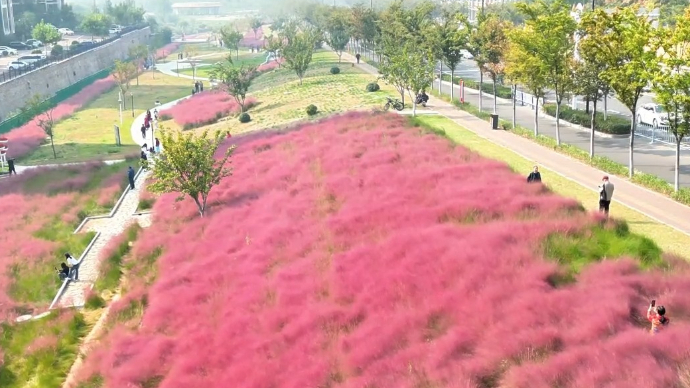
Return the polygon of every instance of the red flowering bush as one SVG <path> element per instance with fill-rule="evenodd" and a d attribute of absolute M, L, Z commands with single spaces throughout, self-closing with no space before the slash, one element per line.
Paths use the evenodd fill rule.
<path fill-rule="evenodd" d="M 230 94 L 220 91 L 204 91 L 180 102 L 173 106 L 160 112 L 161 119 L 172 119 L 185 130 L 199 127 L 215 123 L 222 118 L 231 115 L 236 115 L 241 113 L 241 107 Z M 256 104 L 256 100 L 250 97 L 245 100 L 245 109 L 249 109 Z"/>
<path fill-rule="evenodd" d="M 157 59 L 161 59 L 165 58 L 169 55 L 176 51 L 179 47 L 181 43 L 175 42 L 174 43 L 170 43 L 161 48 L 157 50 L 155 55 Z"/>
<path fill-rule="evenodd" d="M 19 158 L 33 151 L 46 141 L 46 134 L 38 125 L 37 119 L 34 119 L 18 128 L 14 129 L 5 135 L 9 139 L 8 148 L 8 158 Z M 87 86 L 79 92 L 56 106 L 53 111 L 53 119 L 56 121 L 66 118 L 74 113 L 92 100 L 116 86 L 116 82 L 111 75 L 105 78 L 97 80 L 93 83 Z"/>
<path fill-rule="evenodd" d="M 154 206 L 155 222 L 133 246 L 129 292 L 112 308 L 114 329 L 95 353 L 89 355 L 82 379 L 102 377 L 106 387 L 144 386 L 155 380 L 158 388 L 217 387 L 287 387 L 326 386 L 351 387 L 679 387 L 680 368 L 687 364 L 690 273 L 686 265 L 677 264 L 673 272 L 640 269 L 636 261 L 611 255 L 599 264 L 592 257 L 572 283 L 556 282 L 567 264 L 565 255 L 556 257 L 564 265 L 545 259 L 543 245 L 553 236 L 582 234 L 584 240 L 605 234 L 616 240 L 627 234 L 622 226 L 585 213 L 577 202 L 556 196 L 540 185 L 528 184 L 502 163 L 486 160 L 439 137 L 409 127 L 404 117 L 353 113 L 277 133 L 265 132 L 228 139 L 223 146 L 237 145 L 232 174 L 211 191 L 207 215 L 200 219 L 191 200 L 175 203 L 175 195 L 162 196 Z M 653 338 L 642 314 L 651 297 L 669 306 L 672 325 Z M 629 236 L 630 252 L 650 252 L 649 263 L 658 255 L 645 239 Z M 144 277 L 136 268 L 156 274 Z M 162 250 L 155 264 L 149 259 Z"/>

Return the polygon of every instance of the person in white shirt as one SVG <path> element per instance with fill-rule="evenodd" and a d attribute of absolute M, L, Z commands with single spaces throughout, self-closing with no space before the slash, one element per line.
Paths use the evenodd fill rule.
<path fill-rule="evenodd" d="M 77 281 L 79 280 L 79 268 L 80 262 L 69 254 L 70 253 L 65 253 L 65 257 L 68 265 L 70 268 L 69 276 L 72 280 Z"/>

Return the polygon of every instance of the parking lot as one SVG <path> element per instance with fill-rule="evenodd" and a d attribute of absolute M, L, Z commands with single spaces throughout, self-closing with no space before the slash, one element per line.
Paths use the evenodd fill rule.
<path fill-rule="evenodd" d="M 17 50 L 18 54 L 2 57 L 0 55 L 0 71 L 8 70 L 8 64 L 16 59 L 20 56 L 32 54 L 31 53 L 32 50 Z M 91 41 L 91 36 L 83 35 L 75 35 L 68 36 L 66 34 L 58 44 L 62 45 L 65 48 L 69 48 L 73 40 L 81 42 L 87 41 Z M 46 55 L 46 47 L 39 48 L 43 51 L 43 55 Z M 47 48 L 48 55 L 49 54 L 51 46 Z M 99 41 L 101 38 L 94 38 L 95 41 Z"/>

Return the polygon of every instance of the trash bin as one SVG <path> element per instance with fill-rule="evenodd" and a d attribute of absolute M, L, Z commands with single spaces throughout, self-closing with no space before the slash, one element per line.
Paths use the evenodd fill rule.
<path fill-rule="evenodd" d="M 493 130 L 497 130 L 499 127 L 499 118 L 497 114 L 491 114 L 491 125 Z"/>
<path fill-rule="evenodd" d="M 15 175 L 17 174 L 15 168 L 15 164 L 14 166 L 15 159 L 9 159 L 7 160 L 9 172 L 10 176 L 13 172 Z"/>

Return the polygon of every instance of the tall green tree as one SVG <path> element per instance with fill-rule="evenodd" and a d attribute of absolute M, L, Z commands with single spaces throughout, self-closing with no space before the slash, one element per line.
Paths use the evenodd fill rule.
<path fill-rule="evenodd" d="M 129 55 L 133 60 L 137 67 L 136 76 L 137 86 L 139 86 L 139 68 L 142 66 L 145 59 L 148 55 L 149 51 L 146 45 L 140 44 L 136 46 L 130 47 L 129 51 Z"/>
<path fill-rule="evenodd" d="M 112 73 L 114 78 L 118 84 L 120 91 L 122 95 L 123 103 L 123 108 L 127 107 L 126 106 L 126 94 L 129 90 L 131 85 L 131 80 L 137 73 L 136 67 L 133 63 L 116 60 L 114 63 L 114 67 Z"/>
<path fill-rule="evenodd" d="M 337 54 L 339 59 L 338 61 L 340 64 L 341 60 L 342 54 L 350 40 L 351 36 L 350 31 L 350 27 L 347 23 L 346 14 L 339 12 L 333 14 L 329 19 L 326 26 L 326 30 L 327 34 L 326 39 L 328 44 Z"/>
<path fill-rule="evenodd" d="M 318 32 L 311 30 L 304 30 L 306 31 L 297 32 L 287 38 L 288 42 L 283 49 L 283 56 L 286 66 L 294 71 L 298 77 L 302 86 L 303 78 L 312 60 L 315 44 L 317 38 Z"/>
<path fill-rule="evenodd" d="M 496 39 L 505 39 L 504 25 L 498 17 L 494 14 L 483 13 L 478 15 L 476 25 L 466 21 L 465 27 L 469 33 L 468 43 L 466 49 L 471 53 L 480 72 L 479 89 L 479 109 L 482 110 L 483 100 L 483 88 L 484 74 L 487 73 L 487 67 L 493 59 L 496 64 L 501 62 L 504 55 L 505 49 L 499 51 L 494 48 L 502 46 L 502 42 L 495 42 Z M 494 66 L 497 70 L 499 66 Z"/>
<path fill-rule="evenodd" d="M 533 3 L 517 3 L 518 10 L 525 16 L 525 25 L 521 34 L 516 34 L 514 43 L 523 46 L 525 53 L 531 53 L 536 61 L 543 63 L 542 69 L 546 70 L 545 77 L 550 87 L 555 92 L 556 104 L 556 142 L 560 146 L 560 105 L 564 97 L 573 90 L 574 51 L 575 47 L 574 36 L 577 29 L 577 23 L 570 14 L 570 8 L 561 0 L 552 1 L 548 3 L 544 0 L 539 0 Z"/>
<path fill-rule="evenodd" d="M 246 96 L 249 90 L 256 68 L 245 68 L 243 65 L 238 68 L 234 66 L 231 56 L 228 56 L 225 62 L 220 62 L 215 65 L 211 73 L 212 78 L 220 81 L 224 86 L 224 90 L 234 98 L 237 103 L 241 106 L 241 113 L 245 112 L 245 106 Z"/>
<path fill-rule="evenodd" d="M 434 61 L 434 53 L 430 50 L 422 50 L 410 43 L 406 43 L 403 48 L 402 53 L 403 54 L 394 59 L 402 61 L 401 67 L 407 69 L 404 73 L 404 78 L 405 86 L 411 101 L 413 102 L 413 116 L 416 116 L 416 110 L 417 104 L 416 99 L 416 95 L 428 88 L 433 80 L 435 64 Z"/>
<path fill-rule="evenodd" d="M 137 6 L 133 0 L 126 0 L 114 5 L 112 3 L 106 6 L 106 12 L 117 24 L 126 26 L 133 25 L 140 23 L 144 20 L 143 16 L 146 11 L 142 8 Z"/>
<path fill-rule="evenodd" d="M 461 61 L 463 57 L 462 50 L 467 46 L 468 38 L 467 30 L 458 28 L 459 23 L 464 23 L 466 19 L 464 15 L 446 10 L 444 10 L 442 16 L 442 22 L 438 24 L 437 31 L 438 29 L 439 46 L 443 62 L 450 68 L 451 84 L 451 101 L 454 97 L 454 70 Z"/>
<path fill-rule="evenodd" d="M 89 34 L 90 34 L 93 40 L 94 36 L 107 36 L 112 22 L 109 16 L 101 13 L 93 13 L 89 15 L 82 21 L 81 28 Z"/>
<path fill-rule="evenodd" d="M 595 127 L 597 111 L 597 105 L 598 101 L 604 98 L 609 87 L 600 75 L 603 67 L 598 64 L 594 61 L 584 59 L 574 65 L 574 76 L 573 91 L 576 95 L 581 96 L 588 102 L 592 102 L 592 106 L 590 124 L 590 137 L 589 152 L 590 158 L 594 158 L 595 132 Z"/>
<path fill-rule="evenodd" d="M 232 49 L 236 51 L 236 59 L 239 55 L 239 44 L 243 37 L 243 34 L 241 33 L 235 28 L 231 26 L 226 26 L 220 29 L 221 39 L 227 48 Z"/>
<path fill-rule="evenodd" d="M 614 90 L 619 101 L 623 103 L 635 116 L 639 99 L 643 90 L 656 76 L 659 70 L 659 59 L 654 48 L 658 47 L 657 38 L 657 33 L 646 16 L 637 16 L 637 7 L 617 8 L 611 15 L 601 9 L 587 13 L 583 17 L 581 24 L 584 35 L 580 42 L 590 40 L 592 54 L 596 56 L 601 62 L 607 64 L 606 69 L 601 73 L 602 77 Z M 629 146 L 629 177 L 634 176 L 634 142 L 637 121 L 633 119 L 631 123 Z"/>
<path fill-rule="evenodd" d="M 265 41 L 266 45 L 266 49 L 269 53 L 273 53 L 275 60 L 277 61 L 284 47 L 284 43 L 282 39 L 274 35 L 270 35 Z M 278 62 L 278 66 L 281 66 L 280 62 Z"/>
<path fill-rule="evenodd" d="M 539 136 L 539 123 L 538 119 L 539 109 L 539 101 L 544 98 L 546 87 L 547 87 L 546 70 L 542 61 L 537 60 L 532 52 L 527 52 L 524 45 L 514 44 L 515 41 L 523 39 L 523 34 L 531 35 L 531 32 L 527 32 L 523 29 L 519 28 L 511 31 L 509 49 L 506 56 L 506 71 L 508 76 L 512 79 L 526 87 L 527 89 L 536 99 L 534 107 L 534 135 Z"/>
<path fill-rule="evenodd" d="M 46 56 L 47 54 L 47 49 L 50 44 L 54 44 L 61 41 L 62 37 L 55 27 L 41 20 L 32 30 L 32 36 L 33 38 L 43 42 L 45 44 Z"/>
<path fill-rule="evenodd" d="M 26 11 L 19 15 L 19 17 L 15 19 L 15 34 L 23 40 L 32 35 L 32 30 L 37 23 L 38 22 L 36 14 L 34 12 Z"/>
<path fill-rule="evenodd" d="M 258 31 L 262 28 L 262 23 L 261 19 L 257 18 L 251 18 L 249 24 L 251 29 L 253 30 L 256 39 Z"/>
<path fill-rule="evenodd" d="M 483 43 L 482 48 L 479 52 L 480 60 L 483 64 L 483 71 L 488 74 L 492 81 L 493 91 L 493 113 L 497 115 L 497 85 L 502 79 L 505 72 L 505 55 L 508 50 L 509 43 L 508 34 L 510 27 L 510 23 L 493 16 L 491 16 L 483 22 L 479 30 L 479 34 Z"/>
<path fill-rule="evenodd" d="M 665 109 L 668 115 L 669 131 L 673 133 L 675 140 L 675 164 L 674 185 L 675 191 L 679 191 L 680 179 L 679 175 L 680 163 L 680 146 L 684 138 L 690 134 L 690 73 L 686 69 L 690 61 L 690 51 L 687 46 L 690 41 L 690 8 L 686 8 L 684 14 L 677 18 L 676 22 L 670 27 L 662 28 L 660 32 L 660 41 L 664 54 L 661 59 L 662 64 L 660 73 L 655 77 L 653 89 L 657 100 Z"/>
<path fill-rule="evenodd" d="M 232 175 L 232 169 L 228 165 L 236 147 L 232 146 L 227 149 L 220 158 L 214 157 L 225 137 L 218 130 L 213 137 L 209 137 L 208 129 L 199 135 L 177 131 L 169 131 L 162 128 L 158 133 L 161 141 L 165 148 L 165 152 L 153 163 L 144 160 L 144 168 L 152 169 L 153 182 L 147 187 L 151 192 L 159 194 L 168 193 L 175 193 L 179 194 L 176 200 L 181 201 L 187 196 L 193 200 L 201 217 L 205 215 L 209 193 L 222 179 Z"/>

